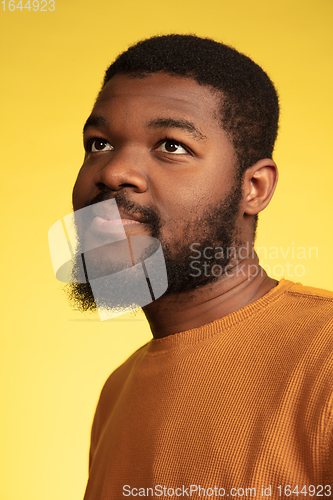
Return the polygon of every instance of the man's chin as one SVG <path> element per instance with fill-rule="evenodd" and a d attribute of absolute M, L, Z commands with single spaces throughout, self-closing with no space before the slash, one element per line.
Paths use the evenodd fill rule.
<path fill-rule="evenodd" d="M 73 310 L 81 312 L 90 312 L 97 313 L 98 311 L 97 307 L 92 290 L 89 283 L 68 283 L 64 286 L 64 290 L 71 306 Z"/>
<path fill-rule="evenodd" d="M 81 312 L 90 312 L 94 313 L 98 312 L 101 316 L 102 311 L 107 311 L 110 317 L 120 315 L 137 309 L 141 307 L 133 297 L 129 297 L 125 290 L 123 294 L 118 287 L 115 294 L 113 288 L 109 288 L 105 286 L 101 287 L 97 292 L 92 290 L 90 283 L 71 283 L 65 285 L 65 291 L 71 306 L 75 310 Z"/>
<path fill-rule="evenodd" d="M 83 253 L 79 253 L 74 257 L 70 281 L 66 288 L 68 298 L 73 308 L 80 311 L 112 311 L 118 315 L 137 309 L 150 302 L 154 296 L 147 280 L 147 267 L 154 283 L 154 291 L 160 296 L 166 288 L 166 274 L 164 260 L 159 241 L 153 238 L 147 237 L 132 237 L 128 240 L 119 241 L 98 247 Z"/>

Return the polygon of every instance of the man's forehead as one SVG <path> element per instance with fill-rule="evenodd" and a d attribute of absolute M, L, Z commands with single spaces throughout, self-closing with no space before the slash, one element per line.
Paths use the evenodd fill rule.
<path fill-rule="evenodd" d="M 149 98 L 156 101 L 161 100 L 168 100 L 172 106 L 172 101 L 175 101 L 175 105 L 193 106 L 197 108 L 215 109 L 219 107 L 220 97 L 219 92 L 206 85 L 200 85 L 193 78 L 175 76 L 164 73 L 155 73 L 141 78 L 128 75 L 118 74 L 110 79 L 100 93 L 96 102 L 97 106 L 112 99 L 130 97 L 136 99 L 145 98 Z"/>
<path fill-rule="evenodd" d="M 151 129 L 164 124 L 168 129 L 173 125 L 179 128 L 188 121 L 186 129 L 195 131 L 204 139 L 205 133 L 199 130 L 201 124 L 206 124 L 220 130 L 219 114 L 220 102 L 219 96 L 206 86 L 202 86 L 192 79 L 163 74 L 153 74 L 140 79 L 129 75 L 116 75 L 109 80 L 99 95 L 88 121 L 92 124 L 91 116 L 95 119 L 94 127 L 106 125 L 107 116 L 112 115 L 115 110 L 120 111 L 142 106 L 142 116 L 152 115 L 147 124 Z M 182 125 L 177 126 L 176 122 Z"/>

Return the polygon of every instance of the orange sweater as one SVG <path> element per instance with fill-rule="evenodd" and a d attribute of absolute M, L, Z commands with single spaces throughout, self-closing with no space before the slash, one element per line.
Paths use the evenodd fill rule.
<path fill-rule="evenodd" d="M 231 314 L 204 326 L 160 339 L 153 339 L 137 351 L 109 377 L 102 391 L 93 423 L 90 458 L 90 471 L 85 500 L 119 500 L 127 497 L 215 499 L 225 497 L 293 498 L 328 497 L 333 492 L 333 293 L 282 280 L 273 290 L 255 302 Z"/>

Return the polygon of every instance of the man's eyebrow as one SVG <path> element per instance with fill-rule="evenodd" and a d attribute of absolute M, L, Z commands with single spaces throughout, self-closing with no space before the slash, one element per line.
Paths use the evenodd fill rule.
<path fill-rule="evenodd" d="M 188 120 L 184 119 L 161 118 L 157 118 L 149 122 L 147 126 L 149 129 L 172 128 L 176 128 L 181 129 L 190 133 L 194 139 L 199 140 L 206 139 L 206 136 L 199 131 L 193 123 Z"/>
<path fill-rule="evenodd" d="M 91 116 L 93 115 L 89 116 L 83 128 L 83 132 L 84 134 L 88 127 L 97 127 L 97 128 L 102 126 L 107 127 L 109 124 L 107 120 L 103 117 L 99 116 Z"/>

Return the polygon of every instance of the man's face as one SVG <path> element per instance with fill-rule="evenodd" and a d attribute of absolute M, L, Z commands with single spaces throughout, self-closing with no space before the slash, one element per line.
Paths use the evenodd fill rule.
<path fill-rule="evenodd" d="M 86 154 L 73 191 L 73 206 L 75 211 L 97 202 L 112 198 L 116 199 L 126 234 L 153 236 L 161 241 L 166 261 L 168 273 L 169 293 L 189 290 L 214 280 L 203 277 L 190 278 L 191 243 L 213 246 L 234 246 L 236 237 L 241 197 L 241 182 L 236 180 L 236 157 L 232 143 L 219 124 L 220 97 L 191 79 L 177 77 L 165 74 L 154 74 L 143 78 L 135 78 L 125 75 L 117 75 L 109 81 L 99 96 L 85 127 L 84 140 Z"/>

